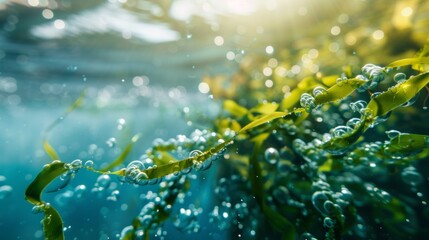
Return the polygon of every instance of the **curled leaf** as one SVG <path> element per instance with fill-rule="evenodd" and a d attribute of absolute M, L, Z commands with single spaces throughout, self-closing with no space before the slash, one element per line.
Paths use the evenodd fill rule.
<path fill-rule="evenodd" d="M 64 239 L 63 230 L 63 223 L 61 218 L 59 214 L 53 207 L 48 204 L 46 204 L 41 200 L 41 196 L 44 189 L 55 179 L 69 170 L 65 167 L 65 163 L 58 161 L 53 161 L 52 163 L 45 165 L 41 172 L 37 176 L 33 181 L 27 188 L 25 194 L 26 200 L 33 204 L 41 207 L 45 215 L 43 220 L 42 220 L 45 237 L 45 239 L 50 240 L 60 240 Z"/>
<path fill-rule="evenodd" d="M 405 103 L 410 100 L 424 87 L 429 83 L 429 71 L 410 78 L 406 82 L 399 83 L 376 97 L 372 98 L 367 107 L 374 118 L 375 117 L 382 116 Z"/>
<path fill-rule="evenodd" d="M 25 197 L 30 203 L 35 204 L 42 204 L 41 195 L 46 186 L 52 182 L 56 178 L 68 171 L 65 167 L 65 163 L 58 161 L 53 161 L 52 163 L 46 164 L 40 173 L 36 177 L 33 181 L 27 188 L 25 193 Z"/>

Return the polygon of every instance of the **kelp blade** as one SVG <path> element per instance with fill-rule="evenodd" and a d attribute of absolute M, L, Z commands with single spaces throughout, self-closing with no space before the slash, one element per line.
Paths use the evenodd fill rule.
<path fill-rule="evenodd" d="M 424 87 L 429 83 L 429 72 L 426 72 L 413 77 L 402 83 L 400 83 L 391 88 L 374 98 L 373 97 L 366 107 L 371 110 L 372 117 L 382 116 L 405 103 L 411 99 Z"/>
<path fill-rule="evenodd" d="M 37 176 L 33 181 L 27 188 L 25 194 L 26 199 L 33 204 L 42 204 L 41 196 L 42 192 L 48 184 L 52 182 L 56 178 L 68 171 L 65 167 L 65 163 L 59 161 L 55 161 L 51 163 L 46 165 L 45 165 L 41 172 Z"/>
<path fill-rule="evenodd" d="M 40 172 L 26 190 L 25 195 L 26 200 L 35 205 L 40 205 L 45 215 L 43 220 L 42 220 L 45 237 L 45 239 L 50 240 L 64 240 L 63 229 L 63 223 L 61 218 L 58 212 L 51 206 L 49 204 L 45 204 L 41 199 L 41 195 L 46 186 L 50 184 L 54 179 L 68 171 L 65 167 L 65 163 L 58 161 L 53 161 L 52 163 L 45 165 L 41 172 Z"/>
<path fill-rule="evenodd" d="M 403 155 L 414 154 L 414 153 L 422 151 L 429 148 L 429 136 L 427 135 L 413 134 L 407 134 L 403 133 L 390 140 L 389 145 L 389 151 L 391 154 L 398 155 Z"/>
<path fill-rule="evenodd" d="M 326 90 L 326 92 L 320 94 L 315 97 L 316 103 L 317 104 L 321 104 L 330 102 L 341 99 L 346 97 L 355 91 L 359 86 L 363 85 L 366 81 L 357 79 L 347 79 L 349 80 L 344 80 L 340 83 L 338 83 Z"/>
<path fill-rule="evenodd" d="M 238 117 L 236 118 L 240 118 L 245 115 L 248 111 L 245 107 L 240 106 L 239 104 L 234 101 L 230 100 L 225 100 L 223 104 L 224 109 L 230 112 L 232 115 Z"/>
<path fill-rule="evenodd" d="M 262 124 L 266 123 L 275 119 L 283 117 L 287 114 L 283 112 L 274 112 L 269 114 L 261 116 L 261 117 L 251 122 L 242 128 L 239 132 L 240 133 L 242 133 L 248 130 L 258 126 Z"/>
<path fill-rule="evenodd" d="M 45 140 L 43 146 L 45 151 L 48 155 L 53 161 L 56 160 L 60 160 L 58 155 L 55 150 L 49 143 L 47 140 Z"/>
<path fill-rule="evenodd" d="M 386 67 L 391 68 L 404 66 L 418 64 L 429 64 L 429 57 L 418 57 L 416 58 L 407 58 L 396 61 L 393 62 L 386 66 Z"/>
<path fill-rule="evenodd" d="M 63 222 L 60 215 L 59 214 L 53 207 L 49 206 L 44 208 L 44 212 L 45 216 L 43 220 L 42 219 L 44 233 L 45 237 L 46 240 L 62 240 L 64 239 L 63 226 Z"/>

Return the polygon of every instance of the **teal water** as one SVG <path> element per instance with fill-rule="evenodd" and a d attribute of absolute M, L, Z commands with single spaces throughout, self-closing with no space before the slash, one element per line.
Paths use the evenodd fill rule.
<path fill-rule="evenodd" d="M 151 20 L 141 21 L 137 28 L 149 26 L 147 31 L 128 40 L 121 36 L 120 27 L 99 32 L 96 25 L 83 27 L 82 32 L 71 32 L 58 38 L 35 34 L 34 30 L 51 22 L 42 16 L 43 7 L 31 7 L 11 3 L 0 8 L 0 110 L 1 141 L 0 199 L 1 203 L 0 230 L 3 239 L 43 239 L 41 220 L 44 214 L 32 214 L 31 205 L 24 200 L 24 190 L 49 160 L 42 148 L 43 133 L 52 122 L 61 116 L 85 89 L 87 94 L 83 105 L 62 121 L 49 135 L 49 139 L 63 161 L 94 159 L 96 165 L 115 158 L 131 136 L 136 133 L 141 133 L 142 137 L 128 158 L 137 160 L 156 138 L 168 139 L 179 134 L 188 134 L 203 123 L 189 123 L 183 110 L 186 106 L 190 110 L 188 114 L 212 117 L 218 110 L 217 104 L 211 102 L 207 95 L 198 92 L 198 84 L 203 74 L 232 72 L 238 65 L 224 60 L 227 47 L 220 48 L 212 45 L 213 37 L 197 38 L 187 37 L 163 24 Z M 119 184 L 119 180 L 112 176 L 110 189 L 100 192 L 91 192 L 98 175 L 82 171 L 65 189 L 55 193 L 44 193 L 44 197 L 55 205 L 62 215 L 66 229 L 65 234 L 67 239 L 116 239 L 124 227 L 128 225 L 144 205 L 143 195 L 156 187 L 137 187 Z M 77 18 L 81 15 L 99 21 L 118 10 L 117 4 L 93 2 L 94 6 L 86 6 L 82 0 L 74 9 L 66 8 L 54 12 L 69 24 L 80 24 Z M 191 196 L 205 204 L 210 204 L 208 192 L 202 191 Z M 130 24 L 126 19 L 137 19 L 136 14 L 123 9 L 119 18 L 125 18 L 124 27 Z M 209 173 L 206 181 L 197 181 L 194 186 L 206 190 L 211 178 Z M 87 188 L 80 197 L 76 195 L 75 188 L 84 184 Z M 121 191 L 118 200 L 107 199 L 115 189 Z M 171 239 L 180 232 L 170 222 Z M 116 139 L 115 146 L 111 147 L 106 142 L 112 138 Z M 207 213 L 201 220 L 209 227 Z"/>

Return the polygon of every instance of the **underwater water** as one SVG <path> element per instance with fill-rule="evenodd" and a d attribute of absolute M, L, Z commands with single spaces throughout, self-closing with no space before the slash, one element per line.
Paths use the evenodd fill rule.
<path fill-rule="evenodd" d="M 428 122 L 429 4 L 422 1 L 382 1 L 375 3 L 363 0 L 341 1 L 237 0 L 207 1 L 189 0 L 163 1 L 128 0 L 90 1 L 41 0 L 15 1 L 0 1 L 0 231 L 2 239 L 366 239 L 424 239 L 428 232 L 429 131 Z"/>

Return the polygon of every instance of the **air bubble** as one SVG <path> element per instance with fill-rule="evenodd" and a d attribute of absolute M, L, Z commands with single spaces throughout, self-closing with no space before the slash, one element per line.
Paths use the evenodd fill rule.
<path fill-rule="evenodd" d="M 121 118 L 117 120 L 117 129 L 119 130 L 123 130 L 125 128 L 126 120 L 123 118 Z"/>
<path fill-rule="evenodd" d="M 134 227 L 130 225 L 130 226 L 125 227 L 121 232 L 119 239 L 127 239 L 130 237 L 128 236 L 133 236 L 134 234 Z"/>
<path fill-rule="evenodd" d="M 143 186 L 148 184 L 148 178 L 147 174 L 143 172 L 139 172 L 135 177 L 135 183 L 139 185 Z"/>
<path fill-rule="evenodd" d="M 277 164 L 278 160 L 279 162 L 280 155 L 277 149 L 273 148 L 267 148 L 264 154 L 266 162 L 273 165 Z"/>
<path fill-rule="evenodd" d="M 93 168 L 94 164 L 95 163 L 91 160 L 87 160 L 84 164 L 85 168 Z"/>
<path fill-rule="evenodd" d="M 34 214 L 38 214 L 43 212 L 43 205 L 35 205 L 32 209 L 32 213 Z"/>
<path fill-rule="evenodd" d="M 348 120 L 346 124 L 346 126 L 351 127 L 349 128 L 355 129 L 357 125 L 358 126 L 361 122 L 362 121 L 358 118 L 352 118 Z"/>
<path fill-rule="evenodd" d="M 375 64 L 365 64 L 362 69 L 362 73 L 372 81 L 379 82 L 383 80 L 385 76 L 384 70 L 382 67 L 374 65 Z"/>
<path fill-rule="evenodd" d="M 393 76 L 395 77 L 393 78 L 395 82 L 400 83 L 405 81 L 406 79 L 406 74 L 402 73 L 397 73 Z"/>
<path fill-rule="evenodd" d="M 414 167 L 408 167 L 402 170 L 401 177 L 404 182 L 409 185 L 414 186 L 420 185 L 422 183 L 423 179 L 422 175 L 419 173 L 417 171 Z"/>
<path fill-rule="evenodd" d="M 302 107 L 308 112 L 309 112 L 316 107 L 315 100 L 315 98 L 311 95 L 307 93 L 303 93 L 300 98 L 300 103 L 301 107 Z"/>
<path fill-rule="evenodd" d="M 111 183 L 111 179 L 109 175 L 105 174 L 98 176 L 96 183 L 95 182 L 95 187 L 100 191 L 107 189 L 110 185 Z"/>
<path fill-rule="evenodd" d="M 347 126 L 338 126 L 330 130 L 330 135 L 331 133 L 332 138 L 337 138 L 342 137 L 347 134 L 351 133 L 354 130 L 351 127 Z"/>
<path fill-rule="evenodd" d="M 12 193 L 13 189 L 10 185 L 2 185 L 4 186 L 0 186 L 0 200 L 3 199 L 7 198 L 11 193 Z"/>
<path fill-rule="evenodd" d="M 367 104 L 364 100 L 360 100 L 355 102 L 350 103 L 350 107 L 354 113 L 355 112 L 361 113 L 361 112 L 367 105 Z"/>
<path fill-rule="evenodd" d="M 312 196 L 312 202 L 314 207 L 322 214 L 326 214 L 326 212 L 324 206 L 325 202 L 329 200 L 328 196 L 327 196 L 326 192 L 322 191 L 316 191 Z"/>
<path fill-rule="evenodd" d="M 119 198 L 120 193 L 119 190 L 114 190 L 107 198 L 108 201 L 112 201 L 114 202 L 118 200 Z"/>
<path fill-rule="evenodd" d="M 76 171 L 83 167 L 82 160 L 78 159 L 75 160 L 71 162 L 71 163 L 67 165 L 69 167 L 70 171 Z"/>
<path fill-rule="evenodd" d="M 320 95 L 328 93 L 327 92 L 327 91 L 324 87 L 318 86 L 314 88 L 312 94 L 313 92 L 313 96 L 316 97 Z"/>
<path fill-rule="evenodd" d="M 106 141 L 107 146 L 110 148 L 112 148 L 116 146 L 116 138 L 112 137 L 110 138 Z"/>
<path fill-rule="evenodd" d="M 178 214 L 177 214 L 173 223 L 174 226 L 179 230 L 186 233 L 195 233 L 199 232 L 200 228 L 200 226 L 198 222 L 197 217 L 202 209 L 198 209 L 192 206 L 192 207 L 188 209 L 182 208 L 180 210 Z"/>
<path fill-rule="evenodd" d="M 192 150 L 189 154 L 189 158 L 193 158 L 198 156 L 202 154 L 203 154 L 203 152 L 199 150 Z"/>
<path fill-rule="evenodd" d="M 87 189 L 85 185 L 79 185 L 77 186 L 76 186 L 74 190 L 74 194 L 76 197 L 77 198 L 82 198 L 83 194 L 85 193 Z"/>
<path fill-rule="evenodd" d="M 375 92 L 371 94 L 371 99 L 374 99 L 378 97 L 376 96 L 378 96 L 382 93 L 380 92 Z"/>
<path fill-rule="evenodd" d="M 334 221 L 329 217 L 325 217 L 323 223 L 324 223 L 324 227 L 331 228 L 335 227 L 334 226 Z"/>
<path fill-rule="evenodd" d="M 135 160 L 131 162 L 127 165 L 127 169 L 131 169 L 132 168 L 136 169 L 143 170 L 145 169 L 145 165 L 142 161 L 136 160 Z"/>
<path fill-rule="evenodd" d="M 401 132 L 396 130 L 390 130 L 385 132 L 390 140 L 391 140 L 401 135 Z"/>

